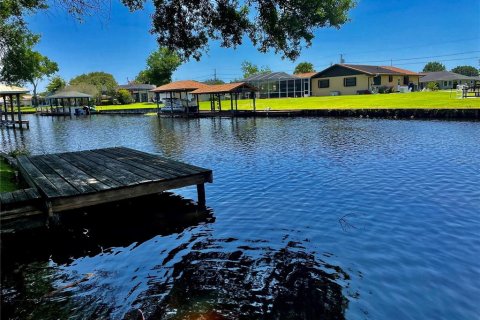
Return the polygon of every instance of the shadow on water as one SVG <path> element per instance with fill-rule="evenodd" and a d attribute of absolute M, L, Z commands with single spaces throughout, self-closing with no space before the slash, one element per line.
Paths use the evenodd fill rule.
<path fill-rule="evenodd" d="M 338 278 L 348 279 L 348 275 L 338 268 L 330 269 L 331 274 L 324 270 L 332 267 L 315 260 L 313 255 L 304 252 L 291 243 L 281 250 L 266 250 L 259 256 L 252 256 L 240 250 L 229 252 L 221 252 L 215 249 L 216 245 L 200 243 L 178 263 L 174 265 L 172 289 L 160 303 L 153 303 L 147 299 L 143 306 L 143 310 L 147 311 L 151 319 L 320 319 L 344 319 L 344 312 L 348 305 L 348 301 L 342 294 L 342 287 L 334 281 Z M 155 287 L 149 290 L 149 295 L 156 296 L 158 292 Z"/>
<path fill-rule="evenodd" d="M 143 319 L 278 319 L 343 319 L 349 301 L 342 294 L 342 284 L 350 278 L 344 271 L 319 260 L 300 243 L 290 241 L 275 249 L 263 240 L 216 239 L 213 228 L 215 220 L 212 210 L 199 210 L 193 202 L 167 193 L 157 196 L 99 206 L 73 214 L 67 213 L 62 216 L 62 227 L 49 230 L 40 230 L 2 239 L 2 278 L 1 319 Z"/>

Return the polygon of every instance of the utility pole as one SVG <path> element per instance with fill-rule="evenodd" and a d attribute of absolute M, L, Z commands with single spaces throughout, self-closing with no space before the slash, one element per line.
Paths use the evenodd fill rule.
<path fill-rule="evenodd" d="M 391 59 L 391 66 L 393 66 L 393 59 Z"/>
<path fill-rule="evenodd" d="M 341 64 L 345 63 L 345 59 L 343 58 L 343 54 L 340 54 L 340 62 Z"/>
<path fill-rule="evenodd" d="M 214 80 L 216 83 L 217 80 L 216 69 L 214 69 Z"/>

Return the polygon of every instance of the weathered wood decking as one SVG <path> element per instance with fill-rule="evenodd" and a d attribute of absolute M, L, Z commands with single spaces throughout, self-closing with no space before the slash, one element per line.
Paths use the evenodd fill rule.
<path fill-rule="evenodd" d="M 204 183 L 213 181 L 212 171 L 210 170 L 179 162 L 159 156 L 123 147 L 74 152 L 33 156 L 22 156 L 18 158 L 18 165 L 21 173 L 31 188 L 23 192 L 19 191 L 17 197 L 26 196 L 28 191 L 31 195 L 30 200 L 40 198 L 43 212 L 51 216 L 58 212 L 157 193 L 168 190 L 197 184 L 198 202 L 201 206 L 205 206 L 205 194 Z M 6 213 L 3 207 L 8 207 L 12 204 L 18 204 L 13 195 L 5 194 L 0 198 L 2 205 L 2 220 L 8 216 L 12 217 L 11 213 Z"/>

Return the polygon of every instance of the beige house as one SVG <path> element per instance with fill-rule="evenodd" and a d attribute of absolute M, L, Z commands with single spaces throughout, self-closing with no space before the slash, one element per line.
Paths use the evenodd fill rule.
<path fill-rule="evenodd" d="M 418 90 L 420 74 L 407 70 L 389 66 L 349 65 L 351 64 L 336 64 L 318 73 L 311 78 L 312 96 L 342 95 L 351 95 L 367 93 L 390 89 L 394 92 L 402 92 L 410 90 Z"/>
<path fill-rule="evenodd" d="M 146 84 L 130 83 L 125 85 L 121 85 L 117 87 L 117 90 L 122 89 L 128 90 L 131 94 L 134 101 L 135 102 L 153 102 L 154 98 L 154 94 L 150 91 L 155 88 L 155 85 Z"/>

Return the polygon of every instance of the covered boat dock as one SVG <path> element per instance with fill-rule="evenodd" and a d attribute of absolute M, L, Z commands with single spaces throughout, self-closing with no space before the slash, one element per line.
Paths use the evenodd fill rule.
<path fill-rule="evenodd" d="M 206 94 L 210 95 L 211 112 L 217 111 L 222 112 L 222 98 L 229 94 L 230 105 L 230 109 L 233 114 L 238 112 L 238 98 L 241 97 L 251 98 L 253 102 L 253 112 L 257 111 L 256 110 L 255 99 L 255 93 L 258 89 L 244 82 L 236 82 L 238 83 L 233 83 L 214 85 L 209 85 L 191 92 L 192 94 L 196 95 L 197 99 L 197 104 L 199 103 L 198 100 L 199 95 Z"/>
<path fill-rule="evenodd" d="M 72 114 L 71 109 L 73 107 L 79 107 L 87 105 L 88 106 L 93 96 L 88 94 L 76 91 L 61 91 L 47 97 L 46 98 L 50 107 L 45 110 L 42 109 L 40 110 L 42 115 L 52 115 L 69 116 Z M 68 112 L 66 111 L 66 107 L 68 107 Z M 62 109 L 62 111 L 59 110 Z"/>
<path fill-rule="evenodd" d="M 183 93 L 186 101 L 186 105 L 185 112 L 187 116 L 193 111 L 198 114 L 199 107 L 198 100 L 197 96 L 197 105 L 194 111 L 191 107 L 194 106 L 189 99 L 188 94 L 198 89 L 209 87 L 209 85 L 195 81 L 191 80 L 182 80 L 173 82 L 163 85 L 151 90 L 153 92 L 156 94 L 157 108 L 159 116 L 160 114 L 160 94 L 166 94 L 171 106 L 173 105 L 173 99 L 176 98 L 182 100 L 182 95 Z M 173 114 L 173 107 L 172 109 L 172 116 Z"/>
<path fill-rule="evenodd" d="M 22 120 L 22 117 L 20 107 L 20 96 L 29 92 L 30 90 L 16 86 L 9 86 L 4 84 L 0 84 L 0 97 L 2 97 L 3 103 L 3 108 L 0 107 L 0 125 L 10 127 L 23 129 L 24 124 L 29 129 L 29 120 Z M 14 107 L 15 101 L 16 99 L 17 113 L 17 119 L 15 119 L 15 114 Z M 8 104 L 10 104 L 10 112 L 8 109 Z M 8 97 L 8 103 L 6 102 Z"/>

